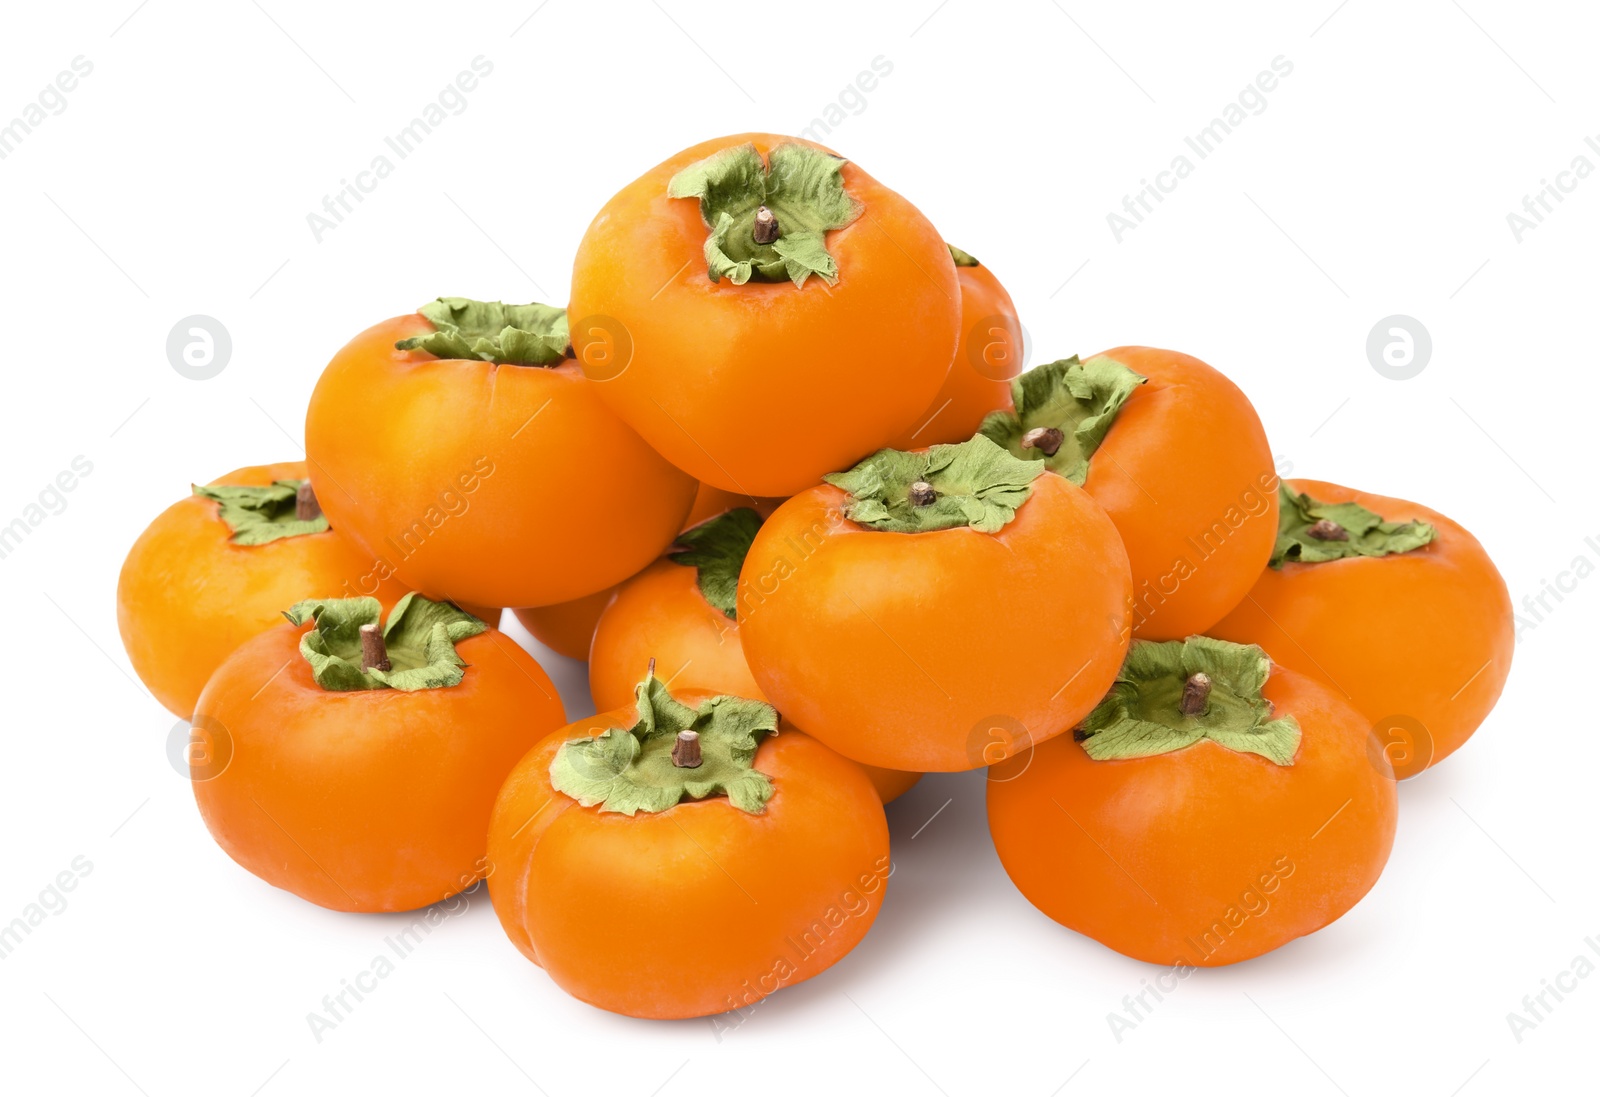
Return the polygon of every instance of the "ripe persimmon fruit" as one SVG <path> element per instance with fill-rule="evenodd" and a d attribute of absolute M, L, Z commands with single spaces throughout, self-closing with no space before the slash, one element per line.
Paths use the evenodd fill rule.
<path fill-rule="evenodd" d="M 862 769 L 805 734 L 781 725 L 775 709 L 761 701 L 695 691 L 672 693 L 652 674 L 645 675 L 635 704 L 580 721 L 544 739 L 515 766 L 498 797 L 489 831 L 490 894 L 500 922 L 516 947 L 570 994 L 601 1009 L 644 1018 L 688 1018 L 723 1013 L 821 973 L 860 943 L 878 913 L 890 867 L 887 823 L 878 796 Z"/>
<path fill-rule="evenodd" d="M 574 266 L 570 309 L 574 352 L 610 407 L 669 460 L 702 481 L 744 495 L 788 496 L 889 443 L 926 409 L 951 368 L 959 340 L 961 295 L 950 251 L 918 209 L 853 164 L 810 142 L 755 132 L 708 141 L 675 155 L 628 185 L 604 205 L 580 243 Z"/>
<path fill-rule="evenodd" d="M 941 443 L 957 443 L 971 436 L 989 413 L 1008 406 L 1012 378 L 1021 370 L 1024 359 L 1024 332 L 1011 297 L 991 270 L 965 251 L 950 246 L 960 288 L 962 342 L 945 382 L 923 414 L 891 444 L 894 449 L 909 449 Z"/>
<path fill-rule="evenodd" d="M 747 665 L 740 640 L 736 601 L 739 570 L 763 520 L 752 508 L 736 508 L 680 533 L 677 548 L 620 586 L 597 624 L 589 661 L 589 688 L 597 710 L 606 711 L 628 704 L 647 665 L 654 661 L 673 688 L 696 688 L 765 700 Z"/>
<path fill-rule="evenodd" d="M 1126 546 L 1134 582 L 1133 635 L 1146 639 L 1179 639 L 1208 630 L 1242 598 L 1268 561 L 1277 530 L 1277 476 L 1265 433 L 1251 403 L 1228 378 L 1199 359 L 1178 352 L 1145 347 L 1119 347 L 1080 361 L 1075 357 L 1035 367 L 1012 382 L 1012 409 L 990 414 L 980 430 L 1019 458 L 1035 460 L 1084 488 L 1108 512 Z"/>
<path fill-rule="evenodd" d="M 344 911 L 403 911 L 429 905 L 469 887 L 483 876 L 489 815 L 503 778 L 534 743 L 565 721 L 557 691 L 538 663 L 507 637 L 453 606 L 409 594 L 401 598 L 379 630 L 380 604 L 372 598 L 304 600 L 285 612 L 290 622 L 261 633 L 236 650 L 215 672 L 195 706 L 194 727 L 211 748 L 208 770 L 191 766 L 199 811 L 217 843 L 240 865 L 264 880 L 321 906 Z"/>
<path fill-rule="evenodd" d="M 1418 504 L 1319 481 L 1294 480 L 1282 487 L 1279 534 L 1272 560 L 1237 608 L 1211 630 L 1218 637 L 1262 646 L 1278 664 L 1323 681 L 1372 723 L 1381 749 L 1400 778 L 1412 777 L 1454 752 L 1476 731 L 1499 697 L 1509 673 L 1515 639 L 1513 608 L 1504 580 L 1477 539 L 1453 520 Z"/>
<path fill-rule="evenodd" d="M 118 580 L 117 605 L 119 631 L 134 671 L 159 702 L 176 715 L 188 718 L 208 678 L 235 648 L 257 634 L 282 622 L 282 609 L 307 596 L 332 597 L 369 593 L 389 607 L 407 591 L 378 570 L 371 557 L 331 530 L 307 484 L 303 462 L 284 462 L 235 470 L 168 507 L 143 532 L 127 554 Z"/>
<path fill-rule="evenodd" d="M 607 409 L 569 357 L 565 312 L 543 305 L 511 306 L 444 297 L 413 313 L 376 324 L 347 344 L 326 367 L 311 397 L 304 430 L 311 481 L 332 523 L 380 559 L 408 586 L 430 596 L 490 605 L 535 606 L 571 600 L 603 590 L 642 568 L 670 543 L 691 506 L 696 485 Z"/>
<path fill-rule="evenodd" d="M 748 664 L 764 695 L 799 726 L 857 762 L 906 771 L 970 770 L 1067 731 L 1096 704 L 1116 675 L 1128 642 L 1130 583 L 1126 553 L 1108 516 L 1082 489 L 980 437 L 915 452 L 886 450 L 784 503 L 761 528 L 747 554 L 738 588 L 739 630 Z"/>
<path fill-rule="evenodd" d="M 1398 794 L 1390 769 L 1370 758 L 1368 722 L 1319 681 L 1270 664 L 1262 649 L 1195 636 L 1185 641 L 1135 641 L 1114 687 L 1078 730 L 992 768 L 987 787 L 989 827 L 1003 867 L 1025 897 L 1051 918 L 1134 959 L 1194 968 L 1223 965 L 1255 957 L 1337 920 L 1372 887 L 1387 860 L 1395 832 Z"/>
<path fill-rule="evenodd" d="M 763 519 L 753 508 L 734 508 L 681 533 L 677 548 L 621 586 L 600 617 L 589 658 L 589 687 L 597 710 L 604 711 L 627 706 L 645 669 L 656 665 L 673 688 L 695 689 L 765 700 L 747 665 L 740 640 L 736 598 L 738 577 L 747 553 Z M 921 774 L 866 766 L 885 804 L 913 786 Z"/>

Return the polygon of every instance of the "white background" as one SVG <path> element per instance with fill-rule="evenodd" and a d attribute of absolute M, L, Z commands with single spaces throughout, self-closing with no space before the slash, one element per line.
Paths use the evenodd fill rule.
<path fill-rule="evenodd" d="M 79 454 L 94 470 L 0 567 L 8 718 L 0 770 L 0 923 L 12 919 L 79 854 L 93 863 L 69 901 L 0 963 L 0 1040 L 7 1088 L 153 1095 L 418 1091 L 468 1078 L 498 1093 L 1214 1093 L 1483 1094 L 1592 1086 L 1600 978 L 1589 978 L 1519 1044 L 1506 1018 L 1600 935 L 1593 838 L 1600 748 L 1594 633 L 1600 582 L 1586 578 L 1522 633 L 1505 698 L 1467 749 L 1402 790 L 1400 834 L 1387 872 L 1367 899 L 1335 926 L 1259 960 L 1193 977 L 1119 1043 L 1105 1018 L 1155 973 L 1043 918 L 1005 880 L 985 831 L 982 775 L 930 778 L 891 809 L 896 869 L 884 912 L 865 943 L 827 975 L 778 994 L 719 1042 L 709 1022 L 649 1023 L 606 1015 L 566 997 L 505 941 L 481 891 L 319 1044 L 305 1018 L 376 955 L 401 918 L 330 914 L 256 881 L 219 852 L 163 751 L 172 720 L 132 678 L 114 626 L 116 569 L 137 532 L 189 485 L 242 465 L 298 457 L 305 399 L 329 355 L 364 326 L 442 294 L 564 303 L 571 255 L 591 215 L 616 188 L 679 148 L 725 132 L 804 129 L 880 54 L 894 68 L 826 140 L 905 195 L 1005 280 L 1044 358 L 1131 342 L 1178 347 L 1223 368 L 1251 395 L 1292 471 L 1429 503 L 1479 534 L 1519 602 L 1600 548 L 1594 504 L 1595 299 L 1600 177 L 1588 178 L 1519 243 L 1505 216 L 1600 137 L 1596 16 L 1583 6 L 1447 0 L 1192 4 L 1090 2 L 737 5 L 688 2 L 332 5 L 291 0 L 8 5 L 0 123 L 82 54 L 94 72 L 0 164 L 6 381 L 0 525 L 13 519 Z M 317 242 L 305 219 L 479 54 L 494 72 L 346 221 Z M 1293 75 L 1120 244 L 1105 219 L 1280 54 Z M 176 320 L 199 312 L 227 325 L 234 354 L 215 380 L 186 381 L 169 366 L 164 343 Z M 1427 325 L 1434 356 L 1415 380 L 1382 378 L 1364 351 L 1373 324 L 1399 312 Z M 580 667 L 537 650 L 578 716 L 588 710 Z"/>

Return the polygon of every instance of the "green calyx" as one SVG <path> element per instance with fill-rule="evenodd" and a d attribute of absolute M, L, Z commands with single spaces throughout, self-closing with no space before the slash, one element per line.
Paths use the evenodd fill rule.
<path fill-rule="evenodd" d="M 739 575 L 749 549 L 762 523 L 761 517 L 751 508 L 736 508 L 680 533 L 676 543 L 685 547 L 669 553 L 667 558 L 677 565 L 696 567 L 698 588 L 706 601 L 730 619 L 736 619 L 736 597 Z"/>
<path fill-rule="evenodd" d="M 553 787 L 588 807 L 629 815 L 667 810 L 685 798 L 699 800 L 723 793 L 733 807 L 751 814 L 761 814 L 774 791 L 769 777 L 751 767 L 761 737 L 777 731 L 778 711 L 764 702 L 724 695 L 711 698 L 694 710 L 674 700 L 654 673 L 653 667 L 636 690 L 638 720 L 629 728 L 610 728 L 599 735 L 567 741 L 557 752 L 549 770 Z"/>
<path fill-rule="evenodd" d="M 443 359 L 475 359 L 503 365 L 552 366 L 563 362 L 571 345 L 565 309 L 537 303 L 514 305 L 455 297 L 441 297 L 416 310 L 435 325 L 435 331 L 396 342 L 397 350 L 419 349 Z"/>
<path fill-rule="evenodd" d="M 710 231 L 704 250 L 709 276 L 714 283 L 726 278 L 739 286 L 752 279 L 775 282 L 787 279 L 801 287 L 813 273 L 832 285 L 838 278 L 837 265 L 826 246 L 826 232 L 847 226 L 861 214 L 862 206 L 843 188 L 842 169 L 846 161 L 806 145 L 785 142 L 772 149 L 765 164 L 752 143 L 724 149 L 681 170 L 668 182 L 668 197 L 698 199 L 703 220 Z"/>
<path fill-rule="evenodd" d="M 303 600 L 283 614 L 295 626 L 313 620 L 316 626 L 302 636 L 299 649 L 320 687 L 332 691 L 391 689 L 406 691 L 453 687 L 462 681 L 466 664 L 455 651 L 457 642 L 486 631 L 487 624 L 447 602 L 437 602 L 410 592 L 397 601 L 380 633 L 364 638 L 362 626 L 378 626 L 382 605 L 372 597 Z"/>
<path fill-rule="evenodd" d="M 1257 754 L 1279 765 L 1292 765 L 1302 734 L 1297 721 L 1291 716 L 1272 718 L 1272 704 L 1261 695 L 1271 669 L 1270 660 L 1258 646 L 1237 644 L 1196 635 L 1185 640 L 1161 642 L 1135 640 L 1111 690 L 1074 734 L 1089 757 L 1098 761 L 1145 757 L 1180 750 L 1206 738 L 1237 752 Z"/>
<path fill-rule="evenodd" d="M 976 267 L 982 264 L 972 255 L 952 245 L 946 244 L 955 266 L 960 267 Z"/>
<path fill-rule="evenodd" d="M 1279 481 L 1280 509 L 1278 538 L 1269 565 L 1280 569 L 1285 562 L 1316 563 L 1355 557 L 1373 557 L 1408 552 L 1432 542 L 1437 534 L 1435 526 L 1419 520 L 1400 522 L 1386 521 L 1379 515 L 1355 503 L 1322 503 L 1303 493 L 1297 494 Z"/>
<path fill-rule="evenodd" d="M 1045 467 L 1081 486 L 1087 478 L 1090 459 L 1105 437 L 1128 398 L 1147 379 L 1112 358 L 1100 354 L 1083 363 L 1075 356 L 1035 367 L 1012 380 L 1013 411 L 995 411 L 986 416 L 978 431 L 1020 459 L 1042 462 Z"/>
<path fill-rule="evenodd" d="M 822 480 L 851 494 L 844 513 L 849 520 L 882 532 L 913 533 L 965 527 L 993 535 L 1009 523 L 1032 492 L 1032 483 L 1045 469 L 1038 463 L 1017 459 L 981 434 L 963 443 L 934 445 L 923 453 L 883 449 L 848 471 L 825 475 Z"/>
<path fill-rule="evenodd" d="M 329 529 L 329 522 L 319 511 L 312 517 L 304 519 L 297 516 L 297 502 L 304 480 L 282 480 L 266 486 L 192 485 L 192 494 L 217 502 L 219 506 L 218 516 L 232 530 L 231 543 L 246 546 L 256 546 L 284 538 L 324 532 Z"/>

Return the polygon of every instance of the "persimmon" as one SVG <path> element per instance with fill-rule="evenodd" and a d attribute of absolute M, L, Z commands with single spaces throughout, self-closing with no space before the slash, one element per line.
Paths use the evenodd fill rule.
<path fill-rule="evenodd" d="M 590 646 L 601 614 L 618 588 L 614 586 L 576 600 L 546 606 L 517 608 L 514 612 L 520 623 L 540 642 L 563 656 L 581 661 L 588 659 Z M 694 502 L 684 524 L 685 530 L 728 510 L 746 503 L 760 514 L 770 514 L 782 499 L 755 499 L 728 492 L 703 483 L 698 487 Z"/>
<path fill-rule="evenodd" d="M 117 586 L 118 629 L 134 670 L 158 701 L 177 716 L 188 717 L 210 674 L 245 640 L 282 622 L 281 609 L 306 596 L 375 595 L 388 607 L 406 592 L 398 582 L 376 575 L 373 559 L 330 529 L 306 483 L 304 463 L 284 462 L 235 470 L 168 507 L 142 533 L 125 558 Z"/>
<path fill-rule="evenodd" d="M 1218 966 L 1250 959 L 1327 925 L 1348 911 L 1374 885 L 1391 851 L 1397 816 L 1396 784 L 1387 764 L 1370 756 L 1368 723 L 1319 681 L 1270 664 L 1262 649 L 1195 636 L 1185 641 L 1135 641 L 1116 684 L 1078 730 L 992 768 L 987 792 L 989 828 L 1002 865 L 1024 896 L 1050 918 L 1135 959 L 1184 967 Z"/>
<path fill-rule="evenodd" d="M 239 864 L 265 881 L 324 907 L 345 911 L 403 911 L 429 905 L 465 889 L 483 876 L 490 809 L 507 772 L 538 740 L 566 721 L 556 690 L 538 663 L 508 638 L 457 608 L 409 594 L 401 598 L 379 630 L 380 603 L 371 598 L 306 600 L 285 612 L 290 621 L 248 640 L 218 668 L 199 699 L 193 719 L 196 733 L 210 748 L 206 769 L 191 765 L 199 811 L 217 843 Z"/>
<path fill-rule="evenodd" d="M 308 407 L 305 434 L 310 478 L 334 527 L 355 539 L 409 587 L 435 597 L 491 605 L 533 606 L 573 600 L 611 586 L 642 568 L 672 541 L 691 505 L 697 484 L 660 456 L 606 408 L 567 352 L 566 313 L 544 305 L 511 306 L 444 297 L 413 313 L 373 325 L 338 352 L 320 377 Z"/>
<path fill-rule="evenodd" d="M 1229 379 L 1199 359 L 1174 351 L 1132 346 L 1115 348 L 1082 361 L 1074 357 L 1036 367 L 1012 382 L 1012 407 L 986 417 L 981 431 L 1016 456 L 1037 461 L 1083 487 L 1109 514 L 1126 547 L 1134 581 L 1134 635 L 1144 639 L 1178 639 L 1207 631 L 1243 597 L 1270 557 L 1277 530 L 1277 476 L 1265 433 L 1251 403 Z"/>
<path fill-rule="evenodd" d="M 578 722 L 544 739 L 515 766 L 498 797 L 489 831 L 489 890 L 496 913 L 513 944 L 567 992 L 601 1009 L 644 1018 L 686 1018 L 724 1013 L 823 972 L 857 945 L 877 917 L 890 867 L 887 823 L 877 794 L 862 769 L 805 734 L 782 725 L 774 708 L 761 701 L 689 690 L 673 693 L 648 673 L 633 704 Z"/>
<path fill-rule="evenodd" d="M 754 133 L 711 140 L 678 153 L 626 186 L 605 205 L 586 232 L 575 258 L 570 305 L 574 353 L 608 405 L 665 457 L 703 482 L 746 495 L 788 496 L 889 443 L 926 409 L 951 368 L 960 335 L 960 288 L 950 252 L 931 224 L 913 205 L 847 160 L 804 140 Z"/>
<path fill-rule="evenodd" d="M 513 614 L 526 630 L 542 644 L 564 657 L 580 661 L 587 660 L 594 631 L 603 610 L 617 591 L 617 585 L 580 598 L 543 607 L 517 607 Z"/>
<path fill-rule="evenodd" d="M 894 449 L 905 449 L 963 441 L 977 431 L 987 414 L 1007 406 L 1011 388 L 1010 381 L 1022 368 L 1024 356 L 1024 333 L 1011 297 L 991 270 L 965 251 L 950 246 L 960 288 L 962 342 L 945 382 L 923 414 L 891 444 Z"/>
<path fill-rule="evenodd" d="M 617 589 L 616 595 L 600 616 L 589 658 L 590 692 L 598 711 L 623 707 L 635 693 L 639 677 L 649 666 L 659 666 L 669 684 L 680 689 L 697 688 L 765 701 L 747 665 L 740 642 L 736 594 L 737 581 L 747 553 L 763 519 L 753 508 L 735 508 L 688 529 L 679 537 L 679 547 Z M 920 774 L 864 766 L 886 804 L 914 785 Z"/>
<path fill-rule="evenodd" d="M 981 435 L 963 443 L 910 452 L 886 450 L 788 501 L 763 524 L 748 552 L 738 586 L 738 628 L 749 667 L 764 696 L 809 733 L 860 763 L 908 771 L 969 770 L 1066 731 L 1094 706 L 1115 677 L 1128 642 L 1130 583 L 1126 554 L 1108 516 L 1083 490 L 1036 462 L 1017 460 Z"/>
<path fill-rule="evenodd" d="M 604 711 L 626 705 L 647 665 L 654 659 L 667 681 L 677 688 L 703 688 L 737 696 L 765 699 L 749 670 L 741 647 L 735 595 L 741 565 L 763 519 L 751 508 L 735 508 L 679 535 L 679 547 L 620 586 L 597 623 L 589 660 L 589 689 L 597 709 Z"/>
<path fill-rule="evenodd" d="M 1279 534 L 1271 561 L 1236 609 L 1213 628 L 1215 636 L 1264 647 L 1276 662 L 1323 682 L 1347 699 L 1374 726 L 1381 748 L 1401 779 L 1411 777 L 1453 753 L 1477 730 L 1500 696 L 1510 669 L 1515 638 L 1512 604 L 1504 580 L 1477 539 L 1451 519 L 1419 504 L 1319 481 L 1294 480 L 1282 487 Z"/>

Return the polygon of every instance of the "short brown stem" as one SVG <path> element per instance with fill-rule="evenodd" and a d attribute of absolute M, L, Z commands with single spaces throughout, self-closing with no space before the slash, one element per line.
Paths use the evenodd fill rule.
<path fill-rule="evenodd" d="M 1212 690 L 1212 680 L 1203 672 L 1196 672 L 1185 681 L 1179 705 L 1180 710 L 1184 715 L 1191 716 L 1203 715 L 1207 708 L 1208 699 Z"/>
<path fill-rule="evenodd" d="M 1308 536 L 1321 541 L 1348 541 L 1349 537 L 1347 530 L 1338 523 L 1330 519 L 1323 518 L 1317 521 L 1308 530 Z"/>
<path fill-rule="evenodd" d="M 322 510 L 314 492 L 310 480 L 301 483 L 297 489 L 295 510 L 296 520 L 303 522 L 313 521 L 322 516 Z"/>
<path fill-rule="evenodd" d="M 373 670 L 390 671 L 392 666 L 387 654 L 385 640 L 377 624 L 364 624 L 359 628 L 362 652 L 362 660 L 361 665 L 364 672 Z"/>
<path fill-rule="evenodd" d="M 698 768 L 702 763 L 702 756 L 698 733 L 691 730 L 683 730 L 678 733 L 671 755 L 673 766 L 680 768 Z"/>
<path fill-rule="evenodd" d="M 1064 433 L 1059 429 L 1052 427 L 1032 428 L 1024 434 L 1021 440 L 1021 446 L 1025 449 L 1039 449 L 1047 456 L 1055 456 L 1064 440 Z"/>
<path fill-rule="evenodd" d="M 938 494 L 935 488 L 926 481 L 918 480 L 910 485 L 908 492 L 908 500 L 913 506 L 924 507 L 932 504 L 938 499 Z"/>
<path fill-rule="evenodd" d="M 765 205 L 757 207 L 752 231 L 754 240 L 757 244 L 764 245 L 770 244 L 778 238 L 780 230 L 779 225 L 775 216 Z"/>

